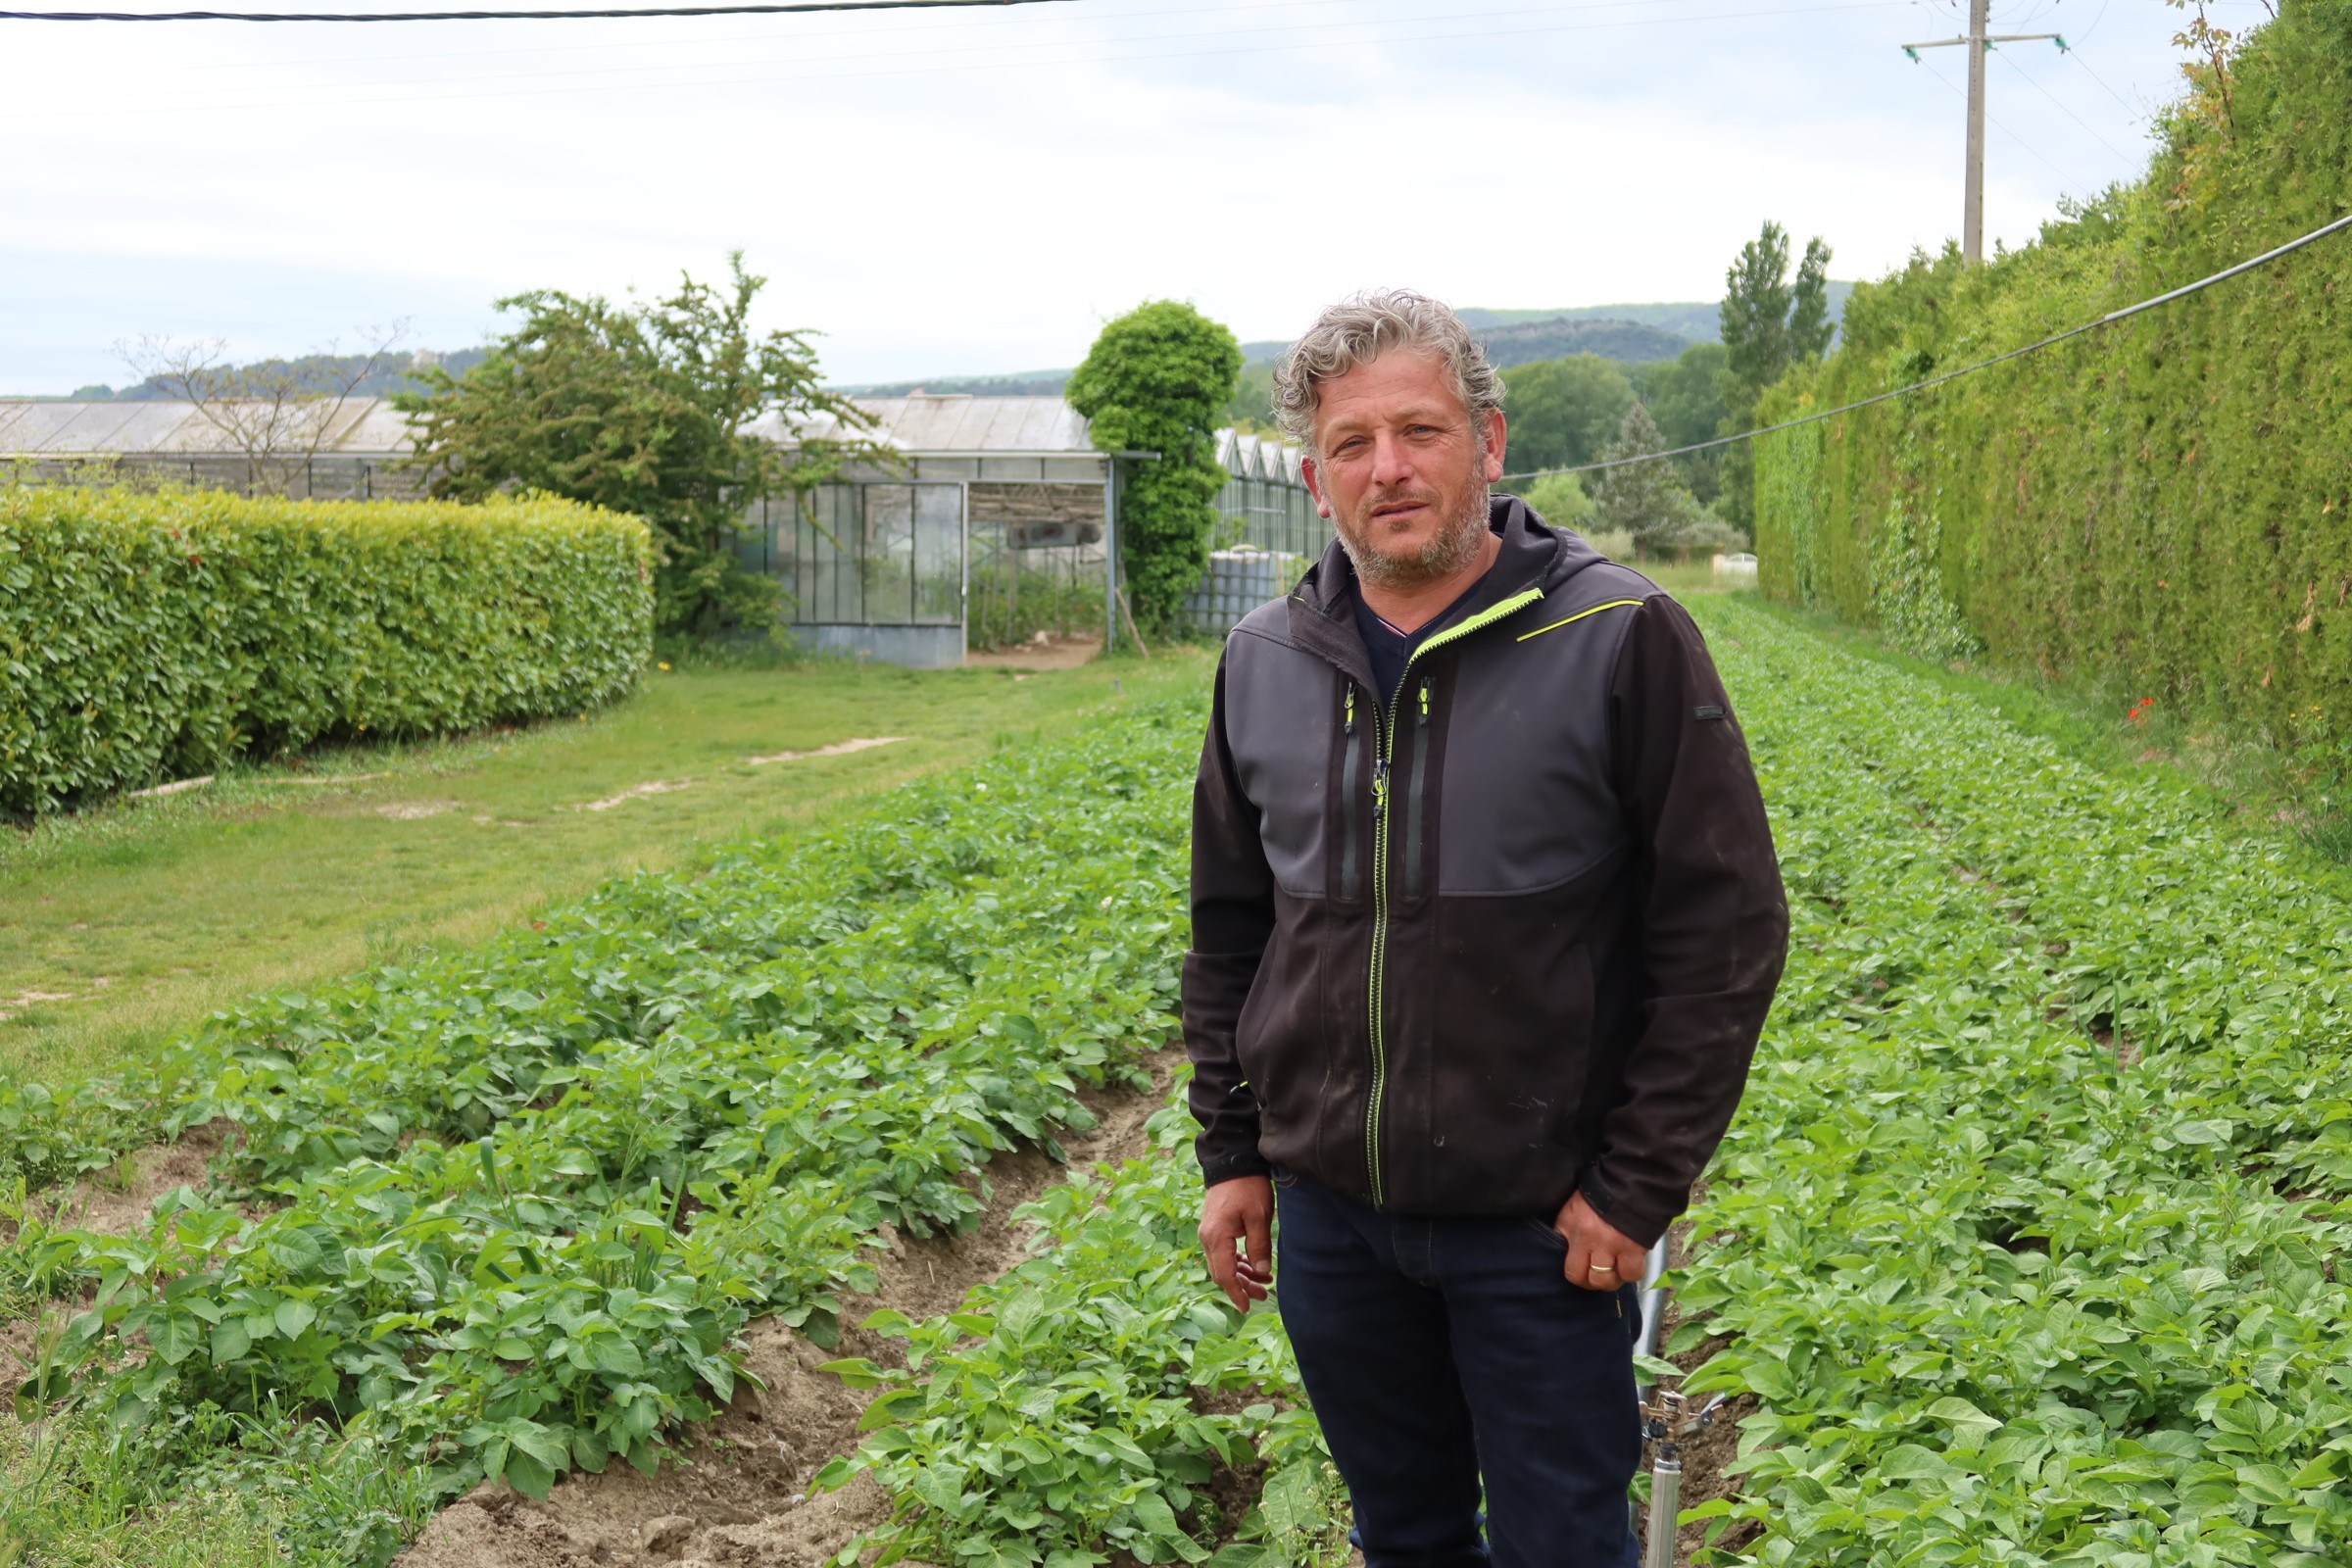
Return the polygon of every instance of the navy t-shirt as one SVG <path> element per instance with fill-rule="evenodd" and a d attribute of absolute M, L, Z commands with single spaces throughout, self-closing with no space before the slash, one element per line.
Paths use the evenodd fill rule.
<path fill-rule="evenodd" d="M 1370 609 L 1359 594 L 1354 600 L 1354 618 L 1369 657 L 1384 713 L 1393 701 L 1412 653 L 1422 639 L 1422 631 L 1407 633 L 1396 630 Z"/>
<path fill-rule="evenodd" d="M 1355 595 L 1353 607 L 1355 622 L 1370 659 L 1384 712 L 1393 707 L 1398 686 L 1414 652 L 1431 631 L 1441 625 L 1460 602 L 1460 596 L 1412 633 L 1400 632 L 1368 608 L 1359 590 Z M 1464 590 L 1464 597 L 1478 585 L 1474 583 Z"/>

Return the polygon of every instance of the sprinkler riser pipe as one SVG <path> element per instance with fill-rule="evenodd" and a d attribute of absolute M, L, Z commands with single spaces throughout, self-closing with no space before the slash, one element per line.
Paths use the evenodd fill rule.
<path fill-rule="evenodd" d="M 1660 1457 L 1653 1467 L 1643 1568 L 1674 1568 L 1677 1560 L 1677 1526 L 1682 1468 L 1679 1458 Z"/>

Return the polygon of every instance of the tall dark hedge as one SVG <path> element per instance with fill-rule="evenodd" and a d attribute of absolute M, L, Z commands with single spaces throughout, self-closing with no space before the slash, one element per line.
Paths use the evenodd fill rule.
<path fill-rule="evenodd" d="M 2204 292 L 1983 373 L 1759 443 L 1757 547 L 1768 591 L 1883 627 L 1919 652 L 1946 658 L 1984 649 L 2001 662 L 2254 721 L 2283 743 L 2339 744 L 2352 734 L 2352 231 Z M 2352 0 L 2287 0 L 2222 74 L 2204 69 L 2163 122 L 2163 146 L 2142 181 L 2045 228 L 2037 242 L 1970 270 L 1949 251 L 1856 292 L 1844 315 L 1844 346 L 1822 367 L 1797 369 L 1766 399 L 1765 421 L 1845 402 L 1989 356 L 2203 276 L 2313 229 L 2352 209 Z"/>
<path fill-rule="evenodd" d="M 580 712 L 632 689 L 651 655 L 651 537 L 641 519 L 555 499 L 460 504 L 318 503 L 241 498 L 219 492 L 0 488 L 0 811 L 28 814 L 119 788 L 203 772 L 241 755 L 271 753 L 327 737 L 415 735 L 462 730 L 500 720 Z"/>
<path fill-rule="evenodd" d="M 1066 396 L 1073 407 L 1091 420 L 1092 438 L 1099 451 L 1156 451 L 1159 460 L 1123 465 L 1119 523 L 1122 565 L 1135 614 L 1145 625 L 1160 629 L 1173 624 L 1186 598 L 1204 573 L 1216 519 L 1215 498 L 1228 477 L 1215 456 L 1213 429 L 1234 393 L 1244 359 L 1232 331 L 1184 303 L 1155 300 L 1108 322 L 1069 381 Z"/>

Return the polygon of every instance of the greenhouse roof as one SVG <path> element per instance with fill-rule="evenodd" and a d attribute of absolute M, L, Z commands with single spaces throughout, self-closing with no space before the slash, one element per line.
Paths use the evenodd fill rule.
<path fill-rule="evenodd" d="M 917 395 L 857 400 L 876 420 L 870 437 L 904 454 L 928 456 L 1098 456 L 1089 437 L 1089 422 L 1059 396 Z M 48 458 L 140 454 L 190 457 L 238 453 L 242 444 L 190 402 L 172 401 L 0 400 L 0 457 Z M 405 455 L 411 450 L 409 421 L 386 399 L 353 398 L 337 410 L 319 456 Z M 1299 484 L 1299 449 L 1268 438 L 1227 429 L 1216 431 L 1218 460 L 1235 477 Z M 856 434 L 828 416 L 790 424 L 771 418 L 753 427 L 773 439 L 824 439 Z"/>
<path fill-rule="evenodd" d="M 1216 432 L 1218 462 L 1236 478 L 1260 479 L 1298 485 L 1304 483 L 1300 471 L 1301 449 L 1274 439 L 1224 427 Z"/>
<path fill-rule="evenodd" d="M 0 457 L 50 457 L 163 454 L 196 456 L 239 453 L 243 446 L 223 423 L 263 428 L 263 404 L 229 405 L 220 423 L 192 403 L 176 401 L 92 401 L 0 400 Z M 320 455 L 404 454 L 410 450 L 407 419 L 382 399 L 354 397 L 333 411 L 325 438 L 316 448 Z"/>
<path fill-rule="evenodd" d="M 855 399 L 877 422 L 866 436 L 903 453 L 936 455 L 1071 454 L 1095 455 L 1087 420 L 1058 396 L 1006 396 L 938 395 L 917 393 L 906 397 Z M 787 425 L 774 419 L 756 427 L 772 437 L 807 440 L 854 438 L 860 435 L 828 415 Z"/>

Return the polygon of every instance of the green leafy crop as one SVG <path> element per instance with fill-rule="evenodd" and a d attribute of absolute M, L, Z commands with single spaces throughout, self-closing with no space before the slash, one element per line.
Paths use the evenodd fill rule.
<path fill-rule="evenodd" d="M 918 1232 L 962 1226 L 980 1206 L 967 1177 L 998 1151 L 1092 1123 L 1075 1088 L 1134 1076 L 1133 1058 L 1170 1037 L 1183 866 L 1180 825 L 1200 715 L 1189 705 L 1122 717 L 1071 746 L 1022 753 L 901 791 L 814 845 L 748 847 L 700 878 L 637 876 L 487 952 L 367 976 L 325 997 L 267 999 L 170 1053 L 147 1081 L 106 1091 L 172 1126 L 223 1120 L 238 1131 L 215 1191 L 171 1194 L 143 1233 L 114 1237 L 26 1224 L 0 1257 L 27 1289 L 84 1302 L 20 1396 L 38 1406 L 72 1399 L 134 1430 L 204 1408 L 250 1416 L 294 1407 L 451 1492 L 489 1476 L 540 1494 L 565 1469 L 656 1463 L 662 1434 L 731 1397 L 743 1325 L 767 1311 L 829 1344 L 839 1288 L 872 1283 L 861 1250 L 885 1222 Z M 56 1141 L 60 1098 L 17 1092 L 18 1135 Z"/>
<path fill-rule="evenodd" d="M 1971 702 L 1826 646 L 1740 605 L 1700 602 L 1759 761 L 1797 918 L 1791 959 L 1747 1097 L 1693 1220 L 1704 1245 L 1682 1290 L 1685 1348 L 1719 1333 L 1733 1342 L 1689 1380 L 1691 1390 L 1751 1391 L 1764 1407 L 1742 1424 L 1746 1496 L 1703 1511 L 1766 1527 L 1741 1559 L 1777 1564 L 2093 1563 L 2116 1567 L 2340 1563 L 2352 1550 L 2352 1376 L 2343 1357 L 2352 1309 L 2339 1262 L 2352 1236 L 2352 984 L 2341 973 L 2352 905 L 2283 848 L 2240 839 L 2193 799 L 2079 767 Z"/>
<path fill-rule="evenodd" d="M 878 1534 L 878 1564 L 913 1557 L 945 1563 L 1092 1568 L 1121 1551 L 1138 1563 L 1209 1562 L 1216 1568 L 1287 1568 L 1346 1561 L 1335 1477 L 1275 1312 L 1238 1315 L 1206 1279 L 1197 1240 L 1199 1174 L 1181 1150 L 1193 1127 L 1179 1101 L 1153 1117 L 1154 1153 L 1095 1178 L 1075 1177 L 1015 1215 L 1036 1226 L 1037 1256 L 969 1296 L 960 1310 L 918 1325 L 895 1313 L 876 1314 L 864 1326 L 907 1341 L 905 1367 L 884 1369 L 860 1358 L 831 1364 L 853 1386 L 882 1388 L 865 1420 L 876 1431 L 860 1453 L 830 1465 L 818 1484 L 838 1485 L 866 1469 L 898 1499 L 893 1522 Z M 1258 1500 L 1237 1523 L 1245 1542 L 1211 1551 L 1227 1523 L 1211 1490 L 1219 1469 L 1260 1477 Z"/>

